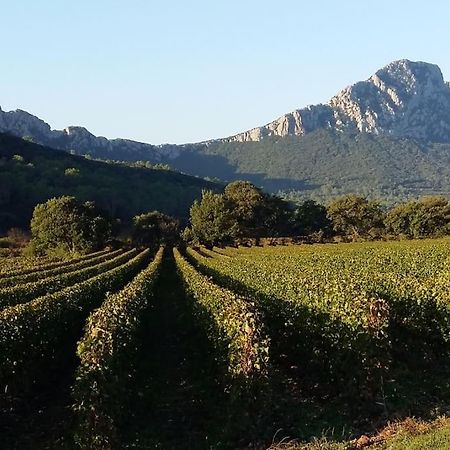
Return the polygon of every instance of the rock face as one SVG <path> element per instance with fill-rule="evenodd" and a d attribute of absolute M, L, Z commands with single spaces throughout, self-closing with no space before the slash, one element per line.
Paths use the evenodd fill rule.
<path fill-rule="evenodd" d="M 367 80 L 357 83 L 342 90 L 326 104 L 313 105 L 287 114 L 268 124 L 230 137 L 206 142 L 236 142 L 259 141 L 269 136 L 304 135 L 315 130 L 324 129 L 346 130 L 419 139 L 435 142 L 450 143 L 450 83 L 445 82 L 438 66 L 422 62 L 412 62 L 408 60 L 401 60 L 389 64 Z M 124 139 L 109 140 L 103 137 L 96 137 L 83 127 L 68 127 L 63 130 L 52 130 L 48 124 L 36 117 L 22 110 L 3 112 L 0 107 L 0 132 L 8 132 L 19 137 L 30 136 L 37 143 L 79 154 L 88 154 L 102 159 L 147 160 L 154 162 L 175 160 L 186 148 L 195 149 L 195 145 L 178 146 L 174 145 L 152 145 Z"/>
<path fill-rule="evenodd" d="M 74 126 L 67 127 L 63 130 L 54 130 L 44 121 L 24 111 L 20 110 L 5 112 L 0 108 L 0 132 L 6 132 L 19 137 L 31 137 L 35 143 L 72 152 L 76 154 L 85 154 L 104 159 L 112 159 L 135 160 L 141 159 L 156 162 L 171 160 L 179 155 L 181 149 L 171 145 L 157 146 L 124 139 L 117 139 L 109 140 L 104 137 L 98 137 L 89 132 L 86 128 Z"/>
<path fill-rule="evenodd" d="M 40 119 L 32 115 L 25 111 L 19 109 L 15 111 L 3 112 L 0 106 L 0 131 L 7 132 L 21 137 L 28 136 L 35 137 L 48 135 L 51 131 L 51 129 L 49 125 Z"/>
<path fill-rule="evenodd" d="M 342 90 L 325 105 L 310 106 L 285 115 L 267 125 L 224 139 L 226 141 L 257 141 L 269 136 L 303 135 L 309 132 L 323 128 L 334 128 L 338 130 L 347 130 L 428 140 L 434 142 L 450 142 L 450 83 L 446 83 L 438 66 L 422 62 L 412 62 L 408 60 L 401 60 L 392 63 L 380 70 L 366 81 L 359 82 Z"/>

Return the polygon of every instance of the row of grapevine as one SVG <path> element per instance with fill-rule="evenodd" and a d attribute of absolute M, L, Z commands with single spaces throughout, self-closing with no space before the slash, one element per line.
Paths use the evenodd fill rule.
<path fill-rule="evenodd" d="M 110 260 L 124 252 L 121 249 L 113 252 L 104 253 L 98 256 L 86 259 L 50 269 L 32 272 L 0 278 L 0 289 L 2 289 L 36 281 L 58 275 L 76 271 L 87 267 L 91 267 L 100 263 Z"/>
<path fill-rule="evenodd" d="M 261 318 L 252 302 L 226 289 L 219 287 L 197 271 L 183 257 L 178 250 L 174 248 L 174 254 L 178 270 L 184 282 L 187 293 L 193 300 L 194 311 L 200 323 L 204 324 L 210 339 L 216 349 L 223 366 L 227 368 L 228 376 L 238 385 L 252 379 L 259 378 L 266 374 L 268 362 L 268 341 Z"/>
<path fill-rule="evenodd" d="M 83 281 L 120 265 L 127 261 L 137 253 L 137 249 L 135 249 L 122 253 L 110 260 L 105 261 L 89 267 L 81 269 L 76 271 L 53 276 L 35 281 L 6 288 L 0 289 L 0 308 L 11 306 L 28 302 L 37 297 L 58 291 L 67 287 Z"/>
<path fill-rule="evenodd" d="M 371 391 L 377 389 L 382 374 L 389 364 L 389 352 L 390 344 L 387 332 L 389 324 L 389 308 L 381 298 L 375 297 L 366 292 L 355 289 L 353 285 L 325 282 L 323 278 L 309 274 L 292 273 L 287 265 L 280 269 L 274 267 L 274 261 L 270 260 L 265 267 L 262 261 L 244 260 L 219 256 L 213 257 L 212 253 L 205 257 L 192 249 L 188 249 L 188 256 L 201 270 L 221 284 L 240 294 L 253 299 L 263 315 L 276 353 L 288 352 L 293 362 L 308 370 L 327 375 L 337 382 L 351 383 L 361 390 L 363 386 Z"/>
<path fill-rule="evenodd" d="M 305 248 L 294 246 L 276 249 L 270 248 L 245 250 L 225 250 L 229 257 L 233 254 L 233 263 L 255 264 L 279 273 L 287 270 L 299 279 L 317 279 L 324 284 L 336 285 L 344 290 L 347 285 L 359 292 L 365 292 L 374 297 L 381 298 L 387 303 L 390 309 L 390 319 L 393 326 L 434 339 L 437 344 L 450 341 L 450 305 L 447 298 L 450 286 L 448 271 L 450 259 L 447 240 L 440 241 L 411 242 L 373 243 Z M 221 257 L 215 252 L 209 252 L 215 258 Z"/>
<path fill-rule="evenodd" d="M 450 304 L 449 300 L 450 278 L 444 274 L 438 274 L 434 277 L 426 280 L 411 276 L 407 276 L 397 273 L 371 274 L 367 273 L 359 279 L 359 284 L 384 299 L 389 305 L 391 312 L 391 319 L 393 326 L 403 329 L 422 337 L 423 340 L 433 341 L 438 346 L 450 344 Z"/>
<path fill-rule="evenodd" d="M 37 263 L 35 258 L 5 258 L 8 264 L 6 264 L 0 268 L 0 279 L 6 277 L 22 275 L 29 273 L 37 272 L 65 266 L 97 257 L 109 253 L 109 250 L 102 250 L 97 252 L 88 254 L 80 257 L 61 261 L 50 260 L 45 257 L 39 258 Z"/>
<path fill-rule="evenodd" d="M 89 312 L 100 305 L 104 299 L 106 293 L 116 291 L 141 270 L 149 260 L 150 252 L 145 250 L 117 267 L 104 267 L 104 271 L 91 278 L 61 290 L 26 303 L 7 308 L 0 312 L 0 392 L 7 394 L 17 391 L 24 392 L 36 383 L 45 379 L 47 374 L 56 367 L 74 350 L 73 346 L 77 339 Z M 128 251 L 128 258 L 135 254 Z"/>
<path fill-rule="evenodd" d="M 282 262 L 290 265 L 293 264 L 301 270 L 314 271 L 323 264 L 327 267 L 333 266 L 337 270 L 345 270 L 356 272 L 363 270 L 373 273 L 396 273 L 425 279 L 429 277 L 434 278 L 440 271 L 446 271 L 450 264 L 450 256 L 448 251 L 449 239 L 435 240 L 402 241 L 358 243 L 341 245 L 329 244 L 322 244 L 303 246 L 289 246 L 217 249 L 211 253 L 215 256 L 222 254 L 226 256 L 255 262 L 261 260 L 265 262 L 272 261 L 276 263 Z M 208 250 L 203 250 L 208 254 Z"/>
<path fill-rule="evenodd" d="M 24 268 L 30 267 L 38 264 L 42 265 L 46 264 L 55 263 L 57 260 L 46 257 L 39 257 L 39 263 L 37 263 L 36 258 L 34 258 L 23 256 L 13 256 L 9 254 L 4 254 L 0 253 L 0 277 L 2 277 L 4 273 L 10 273 L 8 272 L 18 271 Z"/>
<path fill-rule="evenodd" d="M 77 442 L 83 448 L 113 448 L 117 443 L 116 425 L 128 412 L 130 390 L 130 383 L 133 378 L 133 368 L 132 363 L 136 348 L 136 335 L 141 323 L 142 315 L 152 298 L 154 284 L 157 278 L 163 255 L 164 248 L 161 248 L 147 268 L 140 273 L 120 292 L 109 295 L 100 307 L 88 317 L 83 337 L 78 346 L 78 355 L 80 359 L 80 365 L 77 371 L 74 389 L 75 403 L 74 407 L 78 418 Z"/>

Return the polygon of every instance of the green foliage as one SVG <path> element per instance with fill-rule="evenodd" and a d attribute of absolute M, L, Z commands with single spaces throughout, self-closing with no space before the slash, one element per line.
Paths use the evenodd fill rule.
<path fill-rule="evenodd" d="M 56 292 L 61 289 L 83 281 L 89 278 L 111 269 L 125 262 L 136 254 L 136 250 L 130 250 L 112 258 L 108 256 L 107 260 L 78 270 L 51 276 L 47 278 L 40 279 L 22 284 L 14 284 L 13 286 L 0 289 L 0 307 L 10 306 L 22 303 L 28 302 L 37 297 L 50 293 Z"/>
<path fill-rule="evenodd" d="M 183 279 L 187 293 L 192 298 L 195 311 L 199 320 L 204 326 L 217 351 L 218 357 L 229 376 L 231 383 L 236 383 L 237 388 L 246 387 L 250 381 L 260 379 L 267 372 L 268 356 L 268 342 L 260 316 L 257 312 L 253 303 L 229 291 L 214 284 L 194 269 L 182 256 L 177 249 L 173 251 L 178 269 Z"/>
<path fill-rule="evenodd" d="M 322 232 L 328 234 L 330 231 L 332 224 L 328 216 L 326 207 L 312 200 L 305 200 L 294 210 L 292 227 L 295 233 L 299 235 L 310 235 L 314 233 Z"/>
<path fill-rule="evenodd" d="M 230 204 L 224 196 L 210 191 L 203 191 L 201 201 L 195 201 L 190 210 L 190 216 L 191 228 L 193 236 L 201 242 L 209 246 L 226 244 L 231 242 L 236 236 L 238 232 L 238 227 L 232 213 Z"/>
<path fill-rule="evenodd" d="M 399 236 L 403 235 L 409 238 L 436 237 L 445 235 L 450 233 L 450 207 L 448 199 L 444 197 L 425 197 L 418 200 L 413 200 L 399 205 L 391 210 L 387 215 L 385 221 L 386 227 L 388 232 Z"/>
<path fill-rule="evenodd" d="M 111 234 L 111 223 L 104 217 L 97 212 L 93 203 L 89 202 L 82 204 L 73 197 L 52 198 L 45 203 L 37 205 L 34 210 L 31 225 L 32 240 L 38 254 L 81 254 L 93 252 L 104 247 Z"/>
<path fill-rule="evenodd" d="M 410 238 L 414 238 L 414 232 L 412 226 L 413 219 L 415 218 L 420 211 L 419 203 L 415 200 L 404 203 L 402 203 L 391 209 L 386 216 L 385 220 L 385 224 L 387 232 L 396 236 L 404 236 Z"/>
<path fill-rule="evenodd" d="M 291 231 L 288 224 L 291 212 L 289 209 L 288 204 L 278 197 L 268 195 L 261 190 L 250 183 L 245 181 L 236 181 L 227 185 L 223 194 L 230 206 L 231 213 L 237 225 L 237 235 L 240 237 L 264 237 L 285 235 L 289 235 Z"/>
<path fill-rule="evenodd" d="M 187 227 L 182 231 L 182 232 L 180 236 L 183 243 L 187 245 L 191 245 L 195 246 L 199 245 L 199 242 L 197 238 L 194 234 L 191 228 Z"/>
<path fill-rule="evenodd" d="M 70 168 L 65 169 L 64 173 L 66 176 L 73 177 L 78 177 L 80 174 L 80 170 L 76 168 L 72 167 Z"/>
<path fill-rule="evenodd" d="M 245 181 L 236 181 L 229 184 L 225 187 L 224 194 L 225 201 L 228 203 L 231 214 L 237 225 L 237 234 L 242 237 L 252 237 L 261 235 L 263 224 L 263 220 L 265 216 L 266 196 L 262 191 L 250 183 Z"/>
<path fill-rule="evenodd" d="M 245 238 L 288 235 L 291 231 L 289 225 L 291 212 L 287 203 L 277 197 L 268 195 L 250 183 L 243 181 L 237 181 L 227 185 L 223 194 L 216 194 L 212 192 L 204 191 L 201 200 L 194 203 L 191 209 L 191 229 L 185 236 L 185 240 L 193 242 L 197 241 L 209 246 L 231 243 L 237 238 Z"/>
<path fill-rule="evenodd" d="M 17 259 L 17 264 L 10 264 L 0 268 L 0 279 L 18 276 L 33 273 L 33 272 L 46 271 L 52 269 L 62 268 L 66 266 L 78 263 L 82 261 L 97 257 L 105 254 L 109 252 L 109 250 L 103 250 L 98 252 L 93 253 L 77 258 L 61 261 L 57 261 L 51 260 L 45 257 L 37 258 L 29 258 Z"/>
<path fill-rule="evenodd" d="M 16 154 L 14 156 L 13 154 L 12 160 L 16 162 L 17 163 L 22 163 L 24 162 L 24 158 L 20 155 Z"/>
<path fill-rule="evenodd" d="M 360 395 L 369 392 L 373 395 L 379 392 L 381 377 L 388 367 L 390 350 L 387 332 L 389 323 L 389 308 L 381 298 L 364 289 L 360 289 L 353 283 L 342 282 L 338 276 L 342 271 L 334 261 L 327 264 L 327 257 L 307 259 L 277 256 L 277 248 L 271 258 L 269 250 L 259 257 L 257 252 L 263 250 L 254 248 L 255 252 L 242 250 L 243 257 L 225 257 L 203 249 L 208 257 L 204 257 L 190 248 L 189 253 L 205 274 L 212 276 L 215 281 L 253 300 L 268 324 L 274 354 L 288 353 L 293 363 L 302 363 L 302 369 L 332 380 L 336 388 L 342 388 Z"/>
<path fill-rule="evenodd" d="M 448 356 L 450 352 L 450 308 L 448 302 L 448 287 L 450 279 L 448 268 L 448 240 L 436 241 L 396 242 L 386 243 L 315 246 L 311 247 L 295 246 L 277 248 L 227 249 L 224 256 L 205 250 L 207 258 L 191 250 L 189 252 L 199 263 L 204 271 L 215 279 L 240 293 L 257 299 L 279 340 L 284 333 L 287 337 L 279 351 L 293 352 L 297 347 L 305 363 L 313 364 L 318 355 L 323 355 L 334 374 L 352 370 L 344 376 L 347 381 L 358 374 L 367 374 L 371 383 L 392 365 L 392 360 L 413 345 L 417 354 L 426 359 L 434 352 Z M 412 345 L 408 340 L 412 335 L 418 338 Z M 395 352 L 391 353 L 391 342 L 395 342 Z M 308 346 L 302 349 L 302 342 Z"/>
<path fill-rule="evenodd" d="M 133 216 L 149 210 L 156 210 L 181 219 L 187 219 L 189 208 L 195 199 L 200 198 L 202 189 L 221 189 L 221 185 L 211 183 L 201 179 L 166 170 L 158 170 L 93 161 L 79 156 L 74 156 L 62 151 L 40 146 L 17 138 L 0 133 L 0 234 L 13 227 L 28 227 L 35 206 L 51 198 L 63 196 L 74 196 L 82 202 L 94 200 L 97 206 L 111 217 L 118 218 L 125 225 L 130 224 Z M 67 168 L 76 169 L 80 174 L 75 177 L 64 175 Z M 14 154 L 20 156 L 24 160 L 21 164 L 12 159 Z"/>
<path fill-rule="evenodd" d="M 174 246 L 177 241 L 180 233 L 180 228 L 179 221 L 174 218 L 157 211 L 153 211 L 133 217 L 133 227 L 132 238 L 134 245 L 155 248 L 157 248 L 162 245 Z"/>
<path fill-rule="evenodd" d="M 288 199 L 299 202 L 310 199 L 326 204 L 336 197 L 354 192 L 358 195 L 385 199 L 389 205 L 426 194 L 450 194 L 450 145 L 429 143 L 383 135 L 364 133 L 342 132 L 324 129 L 309 133 L 303 136 L 267 137 L 258 142 L 212 142 L 207 145 L 196 145 L 188 155 L 183 154 L 170 163 L 178 169 L 201 176 L 214 176 L 224 180 L 242 179 L 244 173 L 246 179 L 270 192 L 283 192 Z"/>
<path fill-rule="evenodd" d="M 351 236 L 354 241 L 361 237 L 376 236 L 381 235 L 383 226 L 384 214 L 379 203 L 375 201 L 370 201 L 363 197 L 354 194 L 350 194 L 332 201 L 327 209 L 328 216 L 332 221 L 334 230 L 339 234 L 345 236 Z"/>
<path fill-rule="evenodd" d="M 9 287 L 16 287 L 22 284 L 29 283 L 63 274 L 80 270 L 88 267 L 92 267 L 96 265 L 110 260 L 122 253 L 122 249 L 117 251 L 108 253 L 102 252 L 86 255 L 86 257 L 69 261 L 65 264 L 45 270 L 41 266 L 38 270 L 34 267 L 23 269 L 14 275 L 10 273 L 0 273 L 0 290 Z M 23 273 L 24 269 L 27 273 Z"/>
<path fill-rule="evenodd" d="M 384 443 L 384 445 L 380 447 L 380 450 L 450 450 L 450 427 L 448 424 L 447 427 L 434 429 L 418 434 L 413 434 L 403 433 Z"/>
<path fill-rule="evenodd" d="M 77 443 L 83 448 L 96 449 L 113 448 L 119 445 L 117 426 L 127 416 L 132 389 L 133 375 L 132 361 L 136 348 L 135 341 L 137 332 L 140 326 L 142 314 L 152 299 L 154 282 L 157 278 L 163 254 L 161 247 L 152 263 L 132 280 L 126 287 L 116 294 L 108 295 L 102 306 L 90 315 L 86 323 L 84 335 L 78 345 L 78 355 L 80 359 L 80 365 L 77 371 L 76 382 L 74 387 L 75 409 L 78 424 L 76 436 Z"/>
<path fill-rule="evenodd" d="M 16 391 L 25 392 L 40 382 L 45 381 L 49 373 L 56 368 L 61 360 L 65 360 L 67 353 L 73 350 L 73 344 L 80 335 L 85 320 L 89 312 L 101 304 L 107 292 L 113 292 L 119 289 L 142 269 L 148 261 L 150 256 L 148 250 L 141 253 L 119 266 L 98 274 L 92 278 L 36 299 L 30 302 L 3 309 L 0 313 L 0 385 L 8 388 L 8 395 L 13 395 Z"/>

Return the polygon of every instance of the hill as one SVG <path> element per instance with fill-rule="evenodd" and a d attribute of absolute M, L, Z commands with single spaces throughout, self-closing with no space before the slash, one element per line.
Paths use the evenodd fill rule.
<path fill-rule="evenodd" d="M 193 175 L 218 177 L 227 181 L 245 178 L 271 191 L 289 191 L 287 195 L 293 198 L 312 198 L 327 200 L 334 195 L 350 192 L 387 197 L 391 202 L 428 193 L 449 194 L 450 188 L 450 84 L 446 82 L 439 67 L 430 63 L 399 60 L 386 66 L 367 79 L 346 87 L 324 104 L 311 105 L 284 115 L 268 124 L 228 137 L 194 144 L 176 145 L 153 145 L 122 139 L 111 140 L 95 136 L 83 127 L 68 127 L 63 130 L 52 130 L 47 123 L 24 111 L 0 112 L 0 131 L 7 131 L 19 137 L 30 136 L 35 142 L 77 154 L 86 154 L 103 159 L 138 160 L 169 164 L 173 168 Z"/>
<path fill-rule="evenodd" d="M 443 74 L 438 66 L 424 62 L 415 62 L 404 59 L 392 62 L 378 71 L 367 80 L 358 82 L 343 89 L 325 104 L 311 105 L 284 115 L 270 123 L 225 139 L 229 141 L 258 141 L 270 136 L 284 136 L 293 135 L 302 136 L 320 129 L 331 129 L 339 131 L 355 131 L 360 133 L 381 134 L 405 138 L 420 139 L 425 141 L 450 143 L 450 84 L 444 81 Z"/>
<path fill-rule="evenodd" d="M 95 161 L 38 145 L 6 134 L 0 134 L 0 231 L 4 231 L 14 226 L 26 226 L 29 222 L 34 206 L 54 196 L 73 195 L 83 200 L 94 200 L 98 206 L 105 210 L 112 216 L 127 222 L 136 214 L 155 209 L 183 219 L 187 217 L 189 208 L 193 201 L 200 196 L 202 189 L 220 189 L 219 185 L 197 178 L 170 171 L 131 167 Z"/>
<path fill-rule="evenodd" d="M 373 196 L 379 196 L 390 202 L 433 193 L 446 195 L 450 194 L 450 144 L 425 142 L 419 140 L 367 133 L 341 132 L 330 129 L 320 129 L 302 136 L 291 135 L 282 137 L 270 136 L 259 141 L 241 142 L 215 141 L 199 150 L 185 152 L 176 160 L 177 166 L 180 170 L 200 176 L 212 176 L 224 179 L 247 179 L 272 191 L 287 191 L 292 197 L 303 198 L 312 198 L 322 201 L 326 201 L 337 195 L 350 192 Z"/>

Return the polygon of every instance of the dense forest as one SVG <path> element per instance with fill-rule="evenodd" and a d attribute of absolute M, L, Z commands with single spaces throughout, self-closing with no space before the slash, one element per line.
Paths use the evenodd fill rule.
<path fill-rule="evenodd" d="M 227 182 L 244 179 L 270 192 L 282 194 L 285 198 L 297 201 L 311 199 L 325 203 L 337 196 L 353 192 L 373 198 L 383 198 L 388 205 L 423 195 L 449 195 L 450 188 L 450 145 L 397 137 L 385 134 L 381 135 L 322 129 L 300 136 L 268 136 L 258 142 L 244 142 L 217 140 L 193 144 L 156 146 L 118 139 L 105 146 L 106 140 L 100 140 L 101 146 L 89 133 L 84 141 L 61 141 L 56 138 L 50 141 L 38 133 L 30 134 L 29 139 L 74 154 L 100 160 L 118 160 L 133 163 L 156 165 L 160 168 L 169 166 L 175 170 L 191 175 L 220 180 Z"/>
<path fill-rule="evenodd" d="M 302 136 L 268 137 L 258 142 L 227 142 L 215 141 L 202 145 L 186 147 L 177 159 L 170 162 L 171 166 L 184 172 L 202 176 L 213 176 L 225 180 L 246 179 L 271 192 L 282 192 L 290 199 L 312 199 L 327 203 L 331 198 L 351 192 L 381 198 L 391 204 L 421 195 L 438 194 L 447 195 L 450 191 L 450 145 L 429 143 L 383 135 L 344 133 L 331 130 L 320 130 Z"/>
<path fill-rule="evenodd" d="M 221 189 L 219 185 L 197 178 L 165 170 L 158 170 L 141 167 L 132 167 L 95 161 L 38 145 L 6 134 L 0 134 L 0 232 L 4 232 L 12 227 L 28 227 L 34 206 L 51 198 L 66 195 L 74 196 L 83 201 L 94 201 L 97 206 L 112 216 L 126 222 L 131 220 L 133 216 L 154 209 L 183 219 L 187 218 L 189 209 L 194 199 L 199 198 L 203 189 Z"/>

